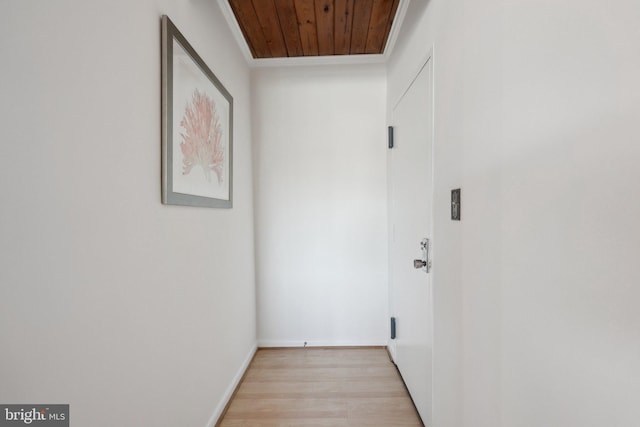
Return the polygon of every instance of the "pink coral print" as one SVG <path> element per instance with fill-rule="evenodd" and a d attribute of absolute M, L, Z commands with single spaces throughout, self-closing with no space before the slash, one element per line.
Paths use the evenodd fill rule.
<path fill-rule="evenodd" d="M 223 182 L 223 172 L 225 155 L 222 138 L 222 131 L 215 103 L 210 97 L 205 94 L 195 90 L 191 100 L 185 108 L 185 112 L 180 124 L 186 132 L 181 134 L 182 140 L 180 146 L 183 156 L 183 175 L 189 174 L 194 166 L 200 166 L 208 182 L 211 182 L 211 171 L 215 172 L 219 184 Z"/>

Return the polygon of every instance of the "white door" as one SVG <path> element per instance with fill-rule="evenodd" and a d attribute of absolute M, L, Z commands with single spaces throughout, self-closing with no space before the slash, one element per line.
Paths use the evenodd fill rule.
<path fill-rule="evenodd" d="M 396 316 L 397 328 L 396 340 L 392 344 L 392 354 L 425 425 L 430 427 L 432 418 L 432 355 L 433 333 L 433 307 L 431 273 L 427 273 L 426 268 L 416 268 L 413 260 L 425 260 L 420 241 L 432 238 L 432 189 L 433 185 L 432 164 L 432 61 L 429 59 L 393 110 L 392 123 L 394 130 L 394 147 L 389 152 L 390 180 L 389 184 L 390 198 L 390 291 L 392 316 Z"/>

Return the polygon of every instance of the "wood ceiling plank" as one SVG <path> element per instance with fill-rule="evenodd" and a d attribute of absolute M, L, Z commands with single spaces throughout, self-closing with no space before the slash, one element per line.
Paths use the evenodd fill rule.
<path fill-rule="evenodd" d="M 373 0 L 354 0 L 354 14 L 352 28 L 351 45 L 350 54 L 364 54 L 366 50 L 366 44 L 368 37 L 371 15 L 372 14 Z"/>
<path fill-rule="evenodd" d="M 314 0 L 294 0 L 298 25 L 303 52 L 305 56 L 317 56 L 319 51 L 316 24 Z"/>
<path fill-rule="evenodd" d="M 352 28 L 353 22 L 353 12 L 354 0 L 335 0 L 335 21 L 334 30 L 335 34 L 334 49 L 336 55 L 344 55 L 350 53 Z"/>
<path fill-rule="evenodd" d="M 399 0 L 394 0 L 392 8 L 390 13 L 390 17 L 388 21 L 386 31 L 384 35 L 384 40 L 383 45 L 381 51 L 381 53 L 385 53 L 384 52 L 388 43 L 389 39 L 390 32 L 394 21 L 395 21 L 397 11 L 399 3 Z"/>
<path fill-rule="evenodd" d="M 271 57 L 271 53 L 264 36 L 256 13 L 252 3 L 245 0 L 228 0 L 251 51 L 254 58 L 266 58 Z"/>
<path fill-rule="evenodd" d="M 400 0 L 228 0 L 254 58 L 288 57 L 330 55 L 363 54 L 376 54 L 384 52 Z"/>
<path fill-rule="evenodd" d="M 394 0 L 374 0 L 371 16 L 366 44 L 365 52 L 369 54 L 374 54 L 381 53 L 384 45 L 386 31 L 388 23 L 391 18 L 391 12 Z"/>
<path fill-rule="evenodd" d="M 253 0 L 253 5 L 267 44 L 273 57 L 287 57 L 287 51 L 277 11 L 273 0 Z"/>
<path fill-rule="evenodd" d="M 287 51 L 289 57 L 298 57 L 304 55 L 300 35 L 294 0 L 275 0 L 275 4 L 277 11 Z"/>
<path fill-rule="evenodd" d="M 334 6 L 332 0 L 315 0 L 315 8 L 317 32 L 319 52 L 319 55 L 333 55 L 334 51 Z"/>

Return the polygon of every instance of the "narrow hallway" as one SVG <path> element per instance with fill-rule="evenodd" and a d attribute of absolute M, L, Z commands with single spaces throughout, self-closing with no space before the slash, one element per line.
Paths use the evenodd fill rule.
<path fill-rule="evenodd" d="M 411 400 L 397 371 L 384 348 L 292 348 L 288 349 L 259 349 L 227 411 L 218 426 L 223 427 L 281 427 L 298 426 L 302 427 L 317 426 L 422 426 Z"/>

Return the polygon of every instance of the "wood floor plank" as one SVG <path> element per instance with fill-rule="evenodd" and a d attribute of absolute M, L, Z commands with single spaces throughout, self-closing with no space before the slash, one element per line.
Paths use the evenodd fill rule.
<path fill-rule="evenodd" d="M 233 403 L 226 414 L 224 418 L 233 419 L 258 419 L 269 418 L 273 419 L 310 418 L 346 418 L 348 414 L 348 402 L 343 399 L 307 398 L 267 399 L 250 399 L 239 400 Z"/>
<path fill-rule="evenodd" d="M 262 349 L 258 351 L 223 418 L 217 425 L 223 427 L 359 427 L 423 426 L 397 371 L 389 359 L 386 349 L 361 349 L 357 348 L 343 349 Z"/>
<path fill-rule="evenodd" d="M 373 378 L 380 380 L 396 377 L 395 373 L 386 368 L 378 367 L 365 368 L 355 367 L 330 367 L 326 368 L 295 369 L 258 369 L 250 371 L 244 379 L 248 382 L 270 382 L 274 381 L 279 382 L 293 381 L 298 382 L 322 382 L 338 380 L 347 381 L 369 381 Z"/>
<path fill-rule="evenodd" d="M 352 427 L 348 420 L 342 419 L 291 419 L 289 420 L 224 420 L 220 425 L 220 427 Z"/>

